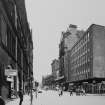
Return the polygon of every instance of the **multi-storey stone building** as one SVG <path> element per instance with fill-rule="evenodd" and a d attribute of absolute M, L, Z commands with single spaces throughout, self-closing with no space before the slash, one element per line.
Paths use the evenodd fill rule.
<path fill-rule="evenodd" d="M 54 80 L 54 76 L 51 74 L 43 77 L 42 78 L 42 83 L 43 87 L 48 86 L 50 89 L 53 88 Z"/>
<path fill-rule="evenodd" d="M 68 77 L 67 78 L 68 74 L 67 76 L 68 70 L 69 70 L 67 64 L 68 66 L 68 55 L 67 57 L 68 54 L 67 53 L 73 46 L 78 40 L 80 38 L 81 38 L 84 32 L 84 31 L 81 30 L 81 31 L 77 29 L 77 26 L 75 25 L 70 24 L 70 25 L 66 32 L 62 32 L 61 41 L 60 42 L 59 49 L 59 53 L 60 67 L 60 76 L 65 78 L 61 78 L 60 82 L 61 81 L 63 81 L 65 84 L 66 86 L 67 79 Z"/>
<path fill-rule="evenodd" d="M 0 31 L 1 29 L 0 38 L 0 79 L 1 83 L 3 82 L 7 82 L 9 87 L 10 92 L 11 92 L 11 88 L 17 91 L 22 88 L 23 89 L 25 89 L 26 85 L 30 84 L 31 79 L 32 81 L 33 69 L 33 47 L 32 34 L 29 27 L 26 14 L 25 4 L 24 0 L 0 0 Z M 8 67 L 13 70 L 16 71 L 17 75 L 11 76 L 10 75 L 10 70 L 9 73 L 8 71 L 9 75 L 5 75 L 5 72 Z M 7 79 L 8 77 L 12 79 Z"/>
<path fill-rule="evenodd" d="M 80 85 L 85 86 L 86 91 L 89 92 L 93 92 L 98 93 L 100 92 L 100 88 L 102 89 L 104 85 L 102 85 L 104 80 L 105 80 L 105 47 L 105 43 L 104 45 L 105 39 L 105 27 L 103 26 L 92 24 L 84 34 L 77 42 L 68 53 L 68 70 L 69 68 L 68 77 L 68 82 L 73 83 L 77 85 Z"/>
<path fill-rule="evenodd" d="M 59 60 L 56 59 L 55 58 L 51 64 L 52 68 L 52 74 L 56 80 L 59 76 Z"/>
<path fill-rule="evenodd" d="M 53 86 L 55 87 L 58 83 L 59 84 L 58 80 L 61 78 L 59 72 L 60 72 L 59 65 L 59 60 L 58 59 L 54 59 L 51 64 L 52 70 L 52 74 L 54 78 Z"/>

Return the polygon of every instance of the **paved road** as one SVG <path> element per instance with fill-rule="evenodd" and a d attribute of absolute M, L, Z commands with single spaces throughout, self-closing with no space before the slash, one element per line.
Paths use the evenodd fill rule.
<path fill-rule="evenodd" d="M 61 95 L 59 98 L 58 93 L 59 92 L 51 91 L 43 91 L 42 93 L 38 93 L 38 97 L 36 98 L 34 93 L 33 101 L 33 105 L 105 105 L 105 96 L 89 96 L 91 95 L 85 96 L 79 96 L 73 95 L 75 96 L 69 96 L 69 93 L 67 92 L 64 93 L 62 97 Z M 27 95 L 24 96 L 24 101 L 22 105 L 30 105 L 30 97 Z M 19 105 L 19 99 L 16 99 L 16 100 L 10 102 L 6 105 Z"/>

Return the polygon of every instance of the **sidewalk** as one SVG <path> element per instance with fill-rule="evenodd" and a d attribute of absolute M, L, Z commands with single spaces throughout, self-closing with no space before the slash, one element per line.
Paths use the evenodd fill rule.
<path fill-rule="evenodd" d="M 88 96 L 105 96 L 105 94 L 85 94 Z"/>
<path fill-rule="evenodd" d="M 19 103 L 20 99 L 18 98 L 16 99 L 8 100 L 6 103 L 6 105 L 19 105 Z M 30 105 L 30 96 L 26 95 L 24 95 L 23 101 L 22 105 Z"/>
<path fill-rule="evenodd" d="M 105 92 L 104 94 L 92 94 L 86 93 L 86 96 L 105 96 Z M 63 91 L 64 94 L 68 94 L 69 96 L 70 92 L 66 91 Z M 73 96 L 76 96 L 76 94 L 77 93 L 73 92 Z M 81 94 L 80 96 L 82 96 Z M 56 90 L 56 92 L 57 92 L 57 91 Z M 84 96 L 84 95 L 83 94 L 83 96 Z"/>

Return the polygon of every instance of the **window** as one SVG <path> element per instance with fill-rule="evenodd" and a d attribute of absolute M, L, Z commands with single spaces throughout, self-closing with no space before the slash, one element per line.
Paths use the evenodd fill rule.
<path fill-rule="evenodd" d="M 6 47 L 7 45 L 7 25 L 5 20 L 3 16 L 0 17 L 1 25 L 1 34 L 2 42 Z"/>
<path fill-rule="evenodd" d="M 87 33 L 85 37 L 86 37 L 86 42 L 87 44 L 88 37 Z"/>
<path fill-rule="evenodd" d="M 90 36 L 88 31 L 88 42 L 90 37 Z"/>
<path fill-rule="evenodd" d="M 9 12 L 13 23 L 15 23 L 15 5 L 13 1 L 9 0 L 8 3 Z"/>
<path fill-rule="evenodd" d="M 16 48 L 15 50 L 16 46 L 16 40 L 13 36 L 12 34 L 12 40 L 11 44 L 12 42 L 11 48 L 12 46 L 12 52 L 11 52 L 15 58 L 16 54 Z"/>

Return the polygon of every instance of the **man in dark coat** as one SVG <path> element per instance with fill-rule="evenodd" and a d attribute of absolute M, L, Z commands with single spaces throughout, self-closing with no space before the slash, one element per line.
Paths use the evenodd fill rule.
<path fill-rule="evenodd" d="M 23 93 L 22 88 L 19 92 L 19 95 L 20 101 L 19 105 L 22 105 L 23 99 Z"/>
<path fill-rule="evenodd" d="M 0 105 L 5 105 L 5 101 L 1 98 L 3 97 L 0 97 Z"/>

